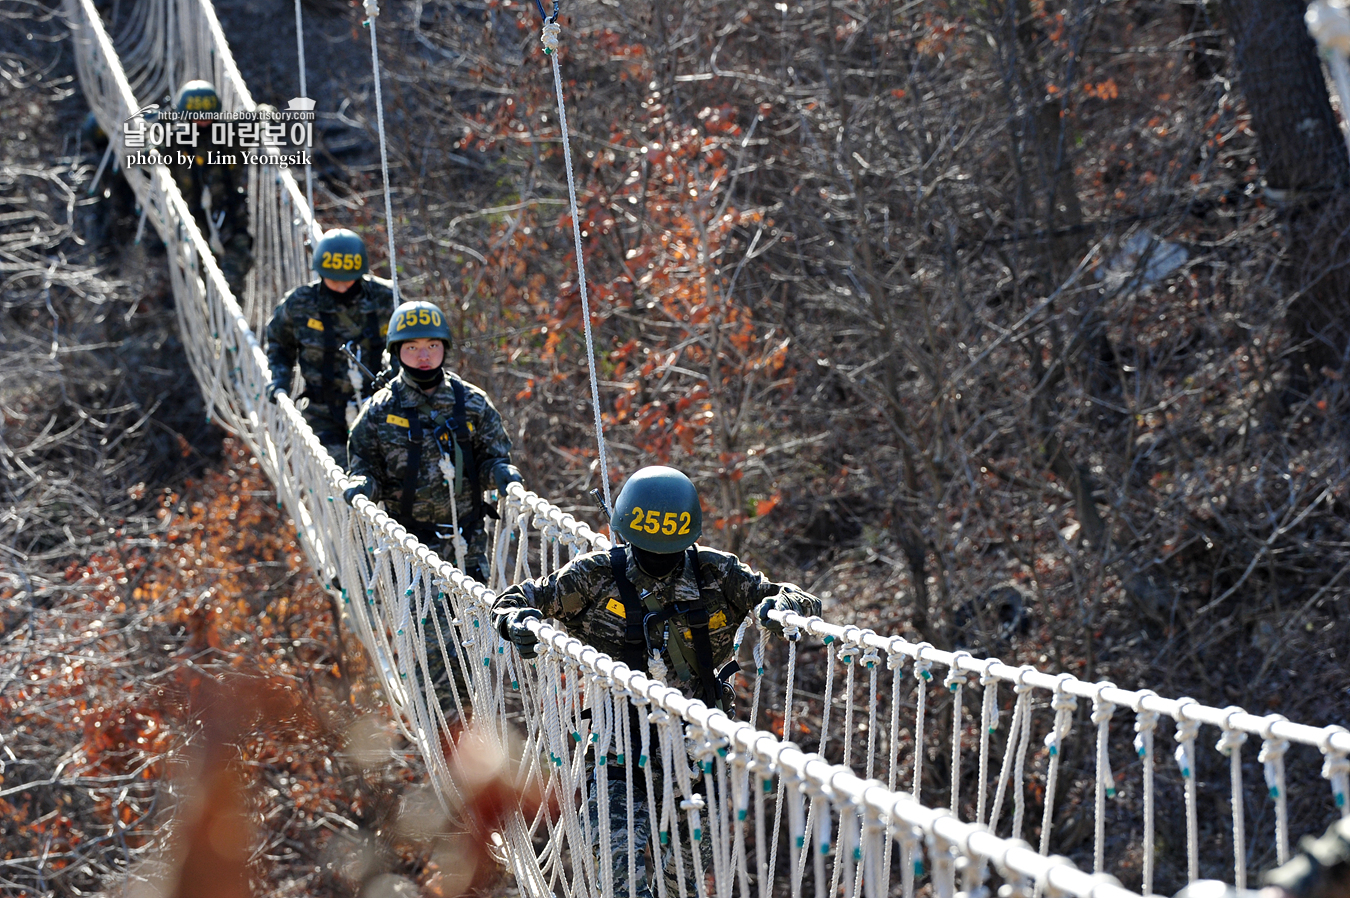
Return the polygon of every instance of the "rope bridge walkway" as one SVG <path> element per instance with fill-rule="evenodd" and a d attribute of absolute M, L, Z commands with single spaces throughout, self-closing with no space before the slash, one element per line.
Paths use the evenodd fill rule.
<path fill-rule="evenodd" d="M 123 168 L 149 221 L 165 241 L 183 344 L 212 416 L 247 442 L 271 478 L 320 577 L 338 583 L 349 624 L 365 645 L 405 736 L 420 749 L 435 787 L 448 806 L 458 797 L 451 771 L 457 719 L 473 719 L 506 744 L 524 734 L 514 773 L 546 797 L 537 814 L 516 813 L 500 834 L 499 853 L 526 895 L 615 895 L 612 870 L 591 858 L 590 842 L 609 843 L 609 777 L 620 778 L 627 805 L 630 868 L 644 847 L 635 843 L 634 795 L 652 795 L 651 828 L 665 845 L 711 842 L 711 870 L 694 870 L 698 896 L 839 895 L 878 898 L 929 887 L 938 898 L 982 894 L 1002 882 L 1000 894 L 1132 898 L 1116 874 L 1151 895 L 1159 860 L 1158 802 L 1165 796 L 1183 807 L 1162 809 L 1168 832 L 1183 828 L 1187 879 L 1228 869 L 1235 884 L 1246 885 L 1249 857 L 1289 857 L 1286 755 L 1291 746 L 1329 782 L 1322 814 L 1349 814 L 1350 733 L 1092 682 L 950 652 L 874 631 L 786 613 L 784 665 L 767 673 L 767 642 L 747 618 L 735 637 L 754 667 L 741 686 L 751 697 L 747 720 L 773 719 L 775 733 L 739 723 L 541 623 L 538 661 L 526 664 L 492 629 L 485 609 L 497 591 L 522 578 L 547 574 L 580 552 L 609 548 L 609 540 L 516 483 L 503 498 L 491 548 L 491 582 L 486 588 L 431 552 L 364 498 L 352 510 L 340 498 L 346 480 L 287 398 L 263 399 L 270 372 L 257 336 L 277 297 L 310 277 L 306 241 L 320 236 L 304 194 L 288 170 L 254 166 L 248 182 L 256 261 L 241 301 L 235 297 L 165 168 Z M 64 0 L 84 92 L 117 153 L 125 153 L 121 124 L 187 77 L 212 80 L 227 111 L 255 109 L 209 0 L 148 0 L 138 3 L 114 46 L 91 0 Z M 1057 856 L 1064 777 L 1079 786 L 1077 812 L 1092 822 L 1092 874 Z M 465 689 L 444 709 L 430 688 L 429 663 L 438 653 Z M 1248 812 L 1244 779 L 1263 770 L 1275 817 Z M 1143 813 L 1123 834 L 1111 830 L 1118 793 L 1128 794 Z M 618 763 L 595 766 L 598 823 L 586 812 L 588 757 L 613 757 Z M 1227 769 L 1228 784 L 1200 781 L 1210 768 Z M 784 739 L 800 733 L 819 739 L 808 751 Z M 1073 727 L 1082 701 L 1092 726 Z M 662 877 L 653 875 L 656 895 L 672 898 Z M 1177 840 L 1167 839 L 1171 862 L 1180 863 Z M 556 23 L 549 52 L 557 74 Z"/>

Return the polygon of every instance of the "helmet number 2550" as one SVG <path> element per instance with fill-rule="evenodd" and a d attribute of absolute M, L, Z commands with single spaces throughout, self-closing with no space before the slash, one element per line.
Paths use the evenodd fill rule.
<path fill-rule="evenodd" d="M 691 516 L 689 512 L 665 512 L 663 516 L 658 510 L 645 510 L 639 507 L 634 507 L 628 527 L 634 531 L 645 532 L 649 534 L 682 535 L 688 534 L 690 530 Z"/>

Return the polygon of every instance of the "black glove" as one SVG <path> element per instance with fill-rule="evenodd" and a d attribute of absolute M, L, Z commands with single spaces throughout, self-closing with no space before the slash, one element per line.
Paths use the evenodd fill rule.
<path fill-rule="evenodd" d="M 277 395 L 288 395 L 288 391 L 286 385 L 283 381 L 272 381 L 265 389 L 266 398 L 275 404 Z"/>
<path fill-rule="evenodd" d="M 504 462 L 498 462 L 492 470 L 498 492 L 504 495 L 509 484 L 514 483 L 522 483 L 523 479 L 517 467 L 512 464 Z"/>
<path fill-rule="evenodd" d="M 537 609 L 525 607 L 511 610 L 499 619 L 499 631 L 502 637 L 515 644 L 522 659 L 532 659 L 537 656 L 536 647 L 537 639 L 534 633 L 524 623 L 530 619 L 543 620 L 542 613 Z"/>
<path fill-rule="evenodd" d="M 779 607 L 777 598 L 771 597 L 763 600 L 755 608 L 756 617 L 763 628 L 781 636 L 784 631 L 783 624 L 779 621 L 769 617 L 769 612 L 787 610 Z"/>
<path fill-rule="evenodd" d="M 354 480 L 353 484 L 344 490 L 343 497 L 345 502 L 350 506 L 358 495 L 364 496 L 372 501 L 376 501 L 377 488 L 374 482 L 371 478 L 363 476 Z"/>

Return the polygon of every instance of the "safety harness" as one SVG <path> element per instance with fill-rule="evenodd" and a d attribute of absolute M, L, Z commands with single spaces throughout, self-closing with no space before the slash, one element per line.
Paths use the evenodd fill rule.
<path fill-rule="evenodd" d="M 651 647 L 648 642 L 649 628 L 654 624 L 664 624 L 673 618 L 681 617 L 689 628 L 694 655 L 694 671 L 682 672 L 684 678 L 692 674 L 698 677 L 703 700 L 708 706 L 728 710 L 724 688 L 725 681 L 740 668 L 734 659 L 719 672 L 715 670 L 710 634 L 710 615 L 702 599 L 702 581 L 696 546 L 687 548 L 685 562 L 693 573 L 697 597 L 691 601 L 663 604 L 651 594 L 646 595 L 646 604 L 638 597 L 636 589 L 626 574 L 627 554 L 623 546 L 614 546 L 610 552 L 610 565 L 625 613 L 625 636 L 621 660 L 633 670 L 646 671 L 647 651 L 660 651 L 661 646 Z M 673 660 L 678 651 L 671 650 Z"/>
<path fill-rule="evenodd" d="M 458 449 L 459 462 L 454 469 L 467 478 L 473 507 L 470 515 L 460 521 L 461 532 L 466 534 L 477 531 L 487 510 L 483 503 L 478 468 L 474 457 L 472 439 L 465 411 L 467 390 L 457 376 L 447 373 L 445 378 L 454 392 L 454 409 L 447 419 L 419 395 L 419 402 L 410 408 L 402 403 L 399 390 L 393 390 L 398 414 L 408 420 L 408 455 L 400 503 L 399 520 L 416 534 L 434 532 L 439 523 L 416 521 L 413 517 L 413 508 L 421 465 L 423 426 L 419 409 L 425 413 L 433 428 L 432 432 L 441 455 L 453 458 Z"/>
<path fill-rule="evenodd" d="M 334 387 L 338 383 L 347 381 L 335 378 L 335 371 L 339 349 L 337 314 L 332 309 L 320 310 L 319 319 L 323 327 L 323 338 L 318 395 L 322 397 L 333 421 L 347 427 L 347 405 L 350 398 Z M 376 310 L 366 312 L 363 333 L 367 345 L 374 345 L 378 339 L 380 326 L 386 313 Z M 365 289 L 363 280 L 357 280 L 342 297 L 344 301 L 359 300 Z M 322 282 L 318 285 L 321 292 L 329 289 Z"/>

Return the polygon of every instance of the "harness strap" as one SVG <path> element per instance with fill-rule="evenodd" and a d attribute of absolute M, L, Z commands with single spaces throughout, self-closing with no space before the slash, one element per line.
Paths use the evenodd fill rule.
<path fill-rule="evenodd" d="M 336 421 L 346 422 L 345 402 L 341 402 L 338 394 L 333 388 L 337 348 L 337 322 L 334 312 L 324 310 L 319 313 L 323 331 L 323 347 L 318 394 L 329 410 L 329 416 Z M 324 289 L 321 284 L 320 290 Z"/>
<path fill-rule="evenodd" d="M 401 408 L 409 422 L 408 436 L 409 444 L 407 462 L 403 480 L 400 508 L 400 518 L 404 521 L 412 521 L 412 513 L 421 461 L 422 445 L 422 425 L 416 408 Z"/>
<path fill-rule="evenodd" d="M 645 656 L 646 642 L 643 620 L 645 612 L 634 587 L 626 573 L 626 553 L 622 545 L 614 545 L 610 552 L 610 561 L 612 573 L 625 611 L 625 637 L 621 661 L 631 669 L 637 671 L 646 671 L 646 660 Z"/>
<path fill-rule="evenodd" d="M 614 546 L 610 553 L 611 570 L 625 611 L 625 636 L 622 661 L 634 670 L 645 670 L 646 621 L 664 622 L 674 617 L 682 617 L 689 628 L 693 644 L 695 673 L 700 682 L 705 703 L 712 707 L 723 707 L 723 687 L 715 668 L 709 631 L 710 615 L 701 597 L 702 582 L 695 545 L 688 548 L 686 559 L 694 578 L 697 598 L 692 601 L 671 603 L 659 611 L 647 614 L 626 572 L 626 553 L 622 546 Z"/>

